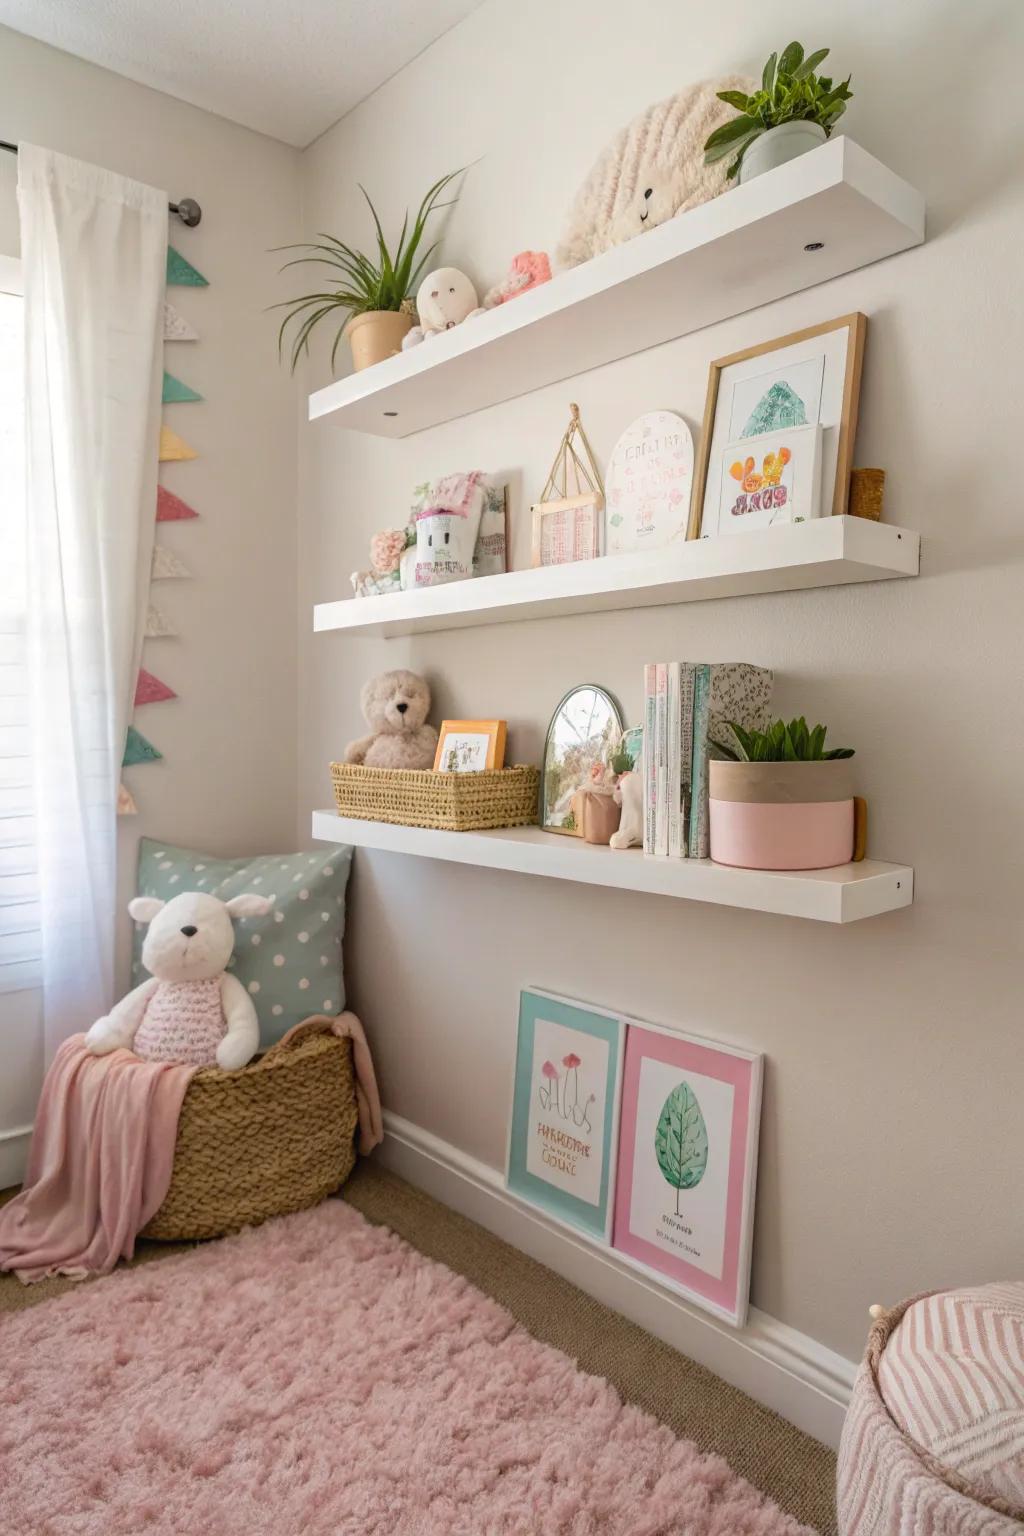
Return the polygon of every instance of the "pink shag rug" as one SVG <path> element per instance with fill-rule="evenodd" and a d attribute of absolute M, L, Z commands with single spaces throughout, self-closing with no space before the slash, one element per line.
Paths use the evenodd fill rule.
<path fill-rule="evenodd" d="M 582 1374 L 568 1357 L 529 1336 L 502 1307 L 338 1200 L 155 1265 L 126 1271 L 9 1317 L 0 1329 L 0 1531 L 44 1536 L 514 1536 L 793 1536 L 806 1531 L 729 1470 L 619 1398 L 606 1381 Z"/>

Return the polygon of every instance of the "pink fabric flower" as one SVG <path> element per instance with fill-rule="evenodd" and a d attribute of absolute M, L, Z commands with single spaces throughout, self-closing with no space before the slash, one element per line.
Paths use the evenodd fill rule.
<path fill-rule="evenodd" d="M 370 542 L 370 559 L 373 570 L 380 574 L 390 574 L 397 570 L 403 553 L 406 547 L 406 535 L 404 530 L 391 529 L 379 532 L 373 535 Z"/>

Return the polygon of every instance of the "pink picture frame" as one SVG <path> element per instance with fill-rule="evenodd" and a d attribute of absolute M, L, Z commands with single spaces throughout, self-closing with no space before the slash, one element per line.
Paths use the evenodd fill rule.
<path fill-rule="evenodd" d="M 627 1021 L 612 1247 L 623 1259 L 733 1326 L 742 1327 L 747 1315 L 763 1062 L 761 1055 L 640 1022 Z"/>

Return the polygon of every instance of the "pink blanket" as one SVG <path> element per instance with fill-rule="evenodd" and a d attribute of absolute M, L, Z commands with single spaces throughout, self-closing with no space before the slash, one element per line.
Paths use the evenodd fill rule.
<path fill-rule="evenodd" d="M 84 1048 L 84 1035 L 76 1034 L 62 1044 L 46 1076 L 37 1113 L 23 1192 L 0 1210 L 0 1270 L 13 1270 L 26 1284 L 58 1273 L 76 1278 L 110 1272 L 121 1257 L 132 1258 L 136 1235 L 164 1201 L 171 1179 L 179 1113 L 194 1067 L 175 1063 L 144 1062 L 126 1049 L 95 1057 Z"/>

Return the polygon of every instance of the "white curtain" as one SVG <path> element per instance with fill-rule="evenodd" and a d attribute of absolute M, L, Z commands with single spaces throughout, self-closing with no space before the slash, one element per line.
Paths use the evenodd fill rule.
<path fill-rule="evenodd" d="M 29 708 L 35 777 L 46 1059 L 64 1039 L 107 1011 L 114 999 L 114 950 L 118 911 L 116 883 L 116 805 L 122 755 L 140 655 L 154 535 L 162 369 L 162 309 L 168 228 L 166 193 L 49 151 L 20 144 L 18 186 L 25 301 Z"/>

